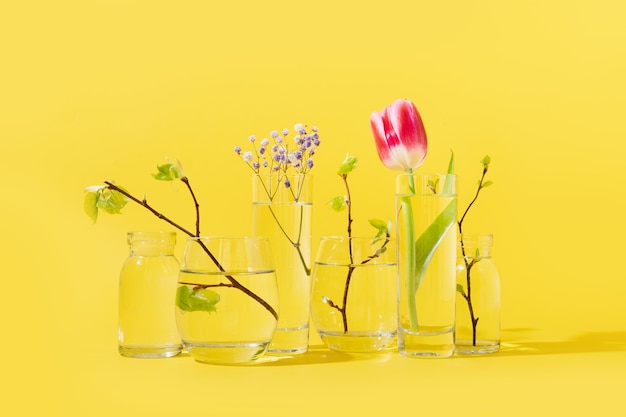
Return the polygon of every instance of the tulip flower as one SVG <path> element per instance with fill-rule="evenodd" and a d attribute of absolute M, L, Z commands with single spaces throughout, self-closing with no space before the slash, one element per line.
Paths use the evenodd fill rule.
<path fill-rule="evenodd" d="M 415 191 L 413 171 L 423 163 L 427 152 L 427 137 L 421 118 L 415 105 L 409 100 L 397 100 L 379 112 L 372 112 L 370 119 L 370 123 L 379 157 L 383 164 L 393 170 L 405 171 L 409 176 L 408 183 L 411 194 Z M 405 229 L 398 233 L 398 241 L 406 244 L 406 260 L 400 266 L 401 272 L 406 278 L 408 301 L 408 310 L 411 328 L 415 330 L 419 329 L 415 296 L 433 253 L 439 244 L 441 236 L 440 229 L 444 231 L 449 229 L 454 222 L 456 211 L 456 201 L 445 211 L 446 215 L 436 221 L 427 228 L 420 237 L 416 239 L 414 227 L 414 215 L 411 195 L 399 197 L 400 208 L 398 214 L 404 217 Z M 449 169 L 454 166 L 452 158 Z M 444 184 L 444 190 L 448 188 L 448 184 Z"/>
<path fill-rule="evenodd" d="M 384 165 L 393 170 L 411 171 L 421 165 L 426 157 L 427 149 L 427 136 L 421 118 L 415 105 L 409 100 L 399 99 L 379 112 L 373 112 L 370 118 L 370 123 L 379 157 Z"/>

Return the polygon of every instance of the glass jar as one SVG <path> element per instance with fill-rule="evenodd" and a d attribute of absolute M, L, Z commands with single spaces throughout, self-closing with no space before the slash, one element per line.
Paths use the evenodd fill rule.
<path fill-rule="evenodd" d="M 454 351 L 455 298 L 456 232 L 457 198 L 456 193 L 456 176 L 445 174 L 407 174 L 398 174 L 396 185 L 398 268 L 398 350 L 401 355 L 409 357 L 423 357 L 444 358 L 452 356 Z"/>
<path fill-rule="evenodd" d="M 175 321 L 174 301 L 179 270 L 179 264 L 174 255 L 176 236 L 174 232 L 139 232 L 128 232 L 129 255 L 122 267 L 119 285 L 119 317 L 118 326 L 119 352 L 122 356 L 138 358 L 152 358 L 171 357 L 179 354 L 182 348 Z"/>
<path fill-rule="evenodd" d="M 492 234 L 463 234 L 459 237 L 458 246 L 457 271 L 457 304 L 456 309 L 455 352 L 459 354 L 484 354 L 497 352 L 500 347 L 500 309 L 501 305 L 500 282 L 500 277 L 494 261 L 491 257 L 491 250 L 493 239 Z"/>
<path fill-rule="evenodd" d="M 312 274 L 311 316 L 323 343 L 332 350 L 347 352 L 374 352 L 389 348 L 395 344 L 397 328 L 397 276 L 395 242 L 390 239 L 375 239 L 368 237 L 322 236 Z"/>
<path fill-rule="evenodd" d="M 176 298 L 176 319 L 182 340 L 191 357 L 198 362 L 213 364 L 229 364 L 253 362 L 262 357 L 266 351 L 276 328 L 279 308 L 276 277 L 268 239 L 259 237 L 225 237 L 204 236 L 188 238 L 183 257 Z"/>

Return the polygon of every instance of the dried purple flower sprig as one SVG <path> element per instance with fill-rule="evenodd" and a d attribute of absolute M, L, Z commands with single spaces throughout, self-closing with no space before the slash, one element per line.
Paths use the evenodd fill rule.
<path fill-rule="evenodd" d="M 296 134 L 293 139 L 293 145 L 288 142 L 289 131 L 286 127 L 280 134 L 275 130 L 270 133 L 269 138 L 263 138 L 257 146 L 257 136 L 251 135 L 248 140 L 252 145 L 252 150 L 243 151 L 240 146 L 235 146 L 234 150 L 253 171 L 258 174 L 265 170 L 269 173 L 279 173 L 279 181 L 289 189 L 292 185 L 287 175 L 291 173 L 296 174 L 305 174 L 313 168 L 314 164 L 313 158 L 320 143 L 317 127 L 312 126 L 309 133 L 306 125 L 299 123 L 293 127 Z"/>
<path fill-rule="evenodd" d="M 254 172 L 259 177 L 256 183 L 262 186 L 270 202 L 285 195 L 278 190 L 284 191 L 289 197 L 290 202 L 299 203 L 307 175 L 314 166 L 313 158 L 320 144 L 318 128 L 313 126 L 308 130 L 306 125 L 299 123 L 294 126 L 295 134 L 292 142 L 287 139 L 290 132 L 286 127 L 282 132 L 272 131 L 269 136 L 257 142 L 256 136 L 251 135 L 248 139 L 252 146 L 252 150 L 244 150 L 239 146 L 234 147 L 235 152 Z M 283 226 L 272 205 L 268 203 L 267 207 L 281 232 L 297 252 L 307 277 L 312 272 L 304 256 L 301 243 L 304 212 L 304 206 L 299 204 L 300 212 L 298 219 L 299 223 L 296 235 L 292 237 Z"/>

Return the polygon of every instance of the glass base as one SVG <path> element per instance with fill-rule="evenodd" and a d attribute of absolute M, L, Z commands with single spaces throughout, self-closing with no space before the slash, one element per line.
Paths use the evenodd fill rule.
<path fill-rule="evenodd" d="M 451 327 L 440 330 L 423 332 L 415 332 L 400 328 L 398 334 L 398 350 L 401 355 L 409 357 L 421 357 L 444 358 L 452 356 L 455 350 L 454 333 L 454 328 Z"/>
<path fill-rule="evenodd" d="M 182 350 L 182 344 L 168 344 L 166 345 L 119 345 L 119 352 L 121 356 L 133 358 L 166 358 L 173 357 L 180 354 Z"/>
<path fill-rule="evenodd" d="M 475 346 L 471 340 L 457 340 L 456 342 L 455 353 L 463 355 L 489 354 L 498 352 L 500 348 L 500 341 L 477 340 Z"/>
<path fill-rule="evenodd" d="M 257 343 L 217 343 L 213 344 L 205 343 L 185 343 L 185 347 L 192 358 L 197 362 L 211 364 L 236 364 L 253 362 L 264 355 L 269 342 L 259 342 Z"/>
<path fill-rule="evenodd" d="M 286 355 L 290 355 L 306 353 L 308 349 L 309 329 L 308 325 L 296 328 L 277 328 L 274 333 L 272 340 L 268 348 L 268 353 L 275 356 Z"/>
<path fill-rule="evenodd" d="M 395 343 L 395 333 L 365 332 L 358 332 L 338 333 L 319 331 L 320 336 L 322 341 L 329 349 L 342 352 L 363 353 L 368 353 L 380 351 L 389 347 Z"/>

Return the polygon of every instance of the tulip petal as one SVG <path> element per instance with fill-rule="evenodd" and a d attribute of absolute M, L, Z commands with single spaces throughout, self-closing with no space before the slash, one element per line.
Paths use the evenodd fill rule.
<path fill-rule="evenodd" d="M 405 168 L 396 157 L 390 146 L 390 140 L 395 146 L 396 148 L 399 143 L 394 135 L 388 135 L 387 127 L 389 127 L 387 122 L 387 109 L 385 108 L 382 113 L 374 112 L 371 114 L 370 121 L 371 128 L 375 141 L 375 143 L 380 160 L 384 165 L 393 170 L 404 170 Z"/>
<path fill-rule="evenodd" d="M 407 168 L 416 168 L 422 164 L 426 156 L 427 150 L 427 136 L 421 118 L 417 109 L 411 101 L 407 100 L 396 100 L 388 109 L 388 118 L 390 126 L 390 130 L 394 131 L 398 141 L 399 146 L 393 150 L 400 163 Z"/>

